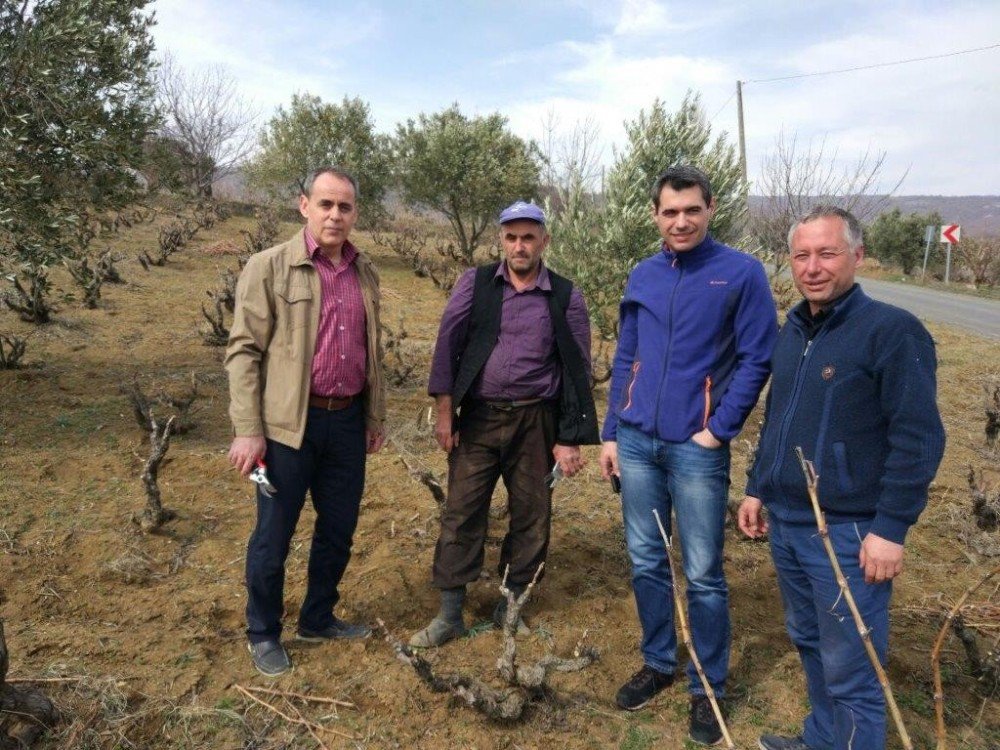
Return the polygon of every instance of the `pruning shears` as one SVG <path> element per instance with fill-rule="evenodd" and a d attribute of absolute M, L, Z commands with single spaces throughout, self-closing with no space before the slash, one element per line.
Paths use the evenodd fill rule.
<path fill-rule="evenodd" d="M 265 497 L 272 498 L 277 491 L 276 487 L 270 482 L 266 472 L 266 465 L 263 461 L 258 459 L 256 463 L 256 468 L 249 474 L 249 479 L 258 485 L 261 492 Z"/>

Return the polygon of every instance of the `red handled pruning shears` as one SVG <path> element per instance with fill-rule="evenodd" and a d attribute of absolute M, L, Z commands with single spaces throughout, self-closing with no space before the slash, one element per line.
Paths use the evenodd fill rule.
<path fill-rule="evenodd" d="M 249 475 L 249 479 L 258 485 L 261 492 L 264 496 L 269 498 L 273 497 L 277 490 L 274 485 L 270 482 L 266 472 L 266 465 L 262 460 L 258 460 L 256 467 Z"/>

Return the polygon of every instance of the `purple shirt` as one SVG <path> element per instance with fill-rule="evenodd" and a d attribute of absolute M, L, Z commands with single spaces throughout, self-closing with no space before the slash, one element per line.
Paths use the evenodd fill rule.
<path fill-rule="evenodd" d="M 518 292 L 510 282 L 506 263 L 501 263 L 496 274 L 504 279 L 501 323 L 498 341 L 472 388 L 472 397 L 489 400 L 519 400 L 558 397 L 561 382 L 561 373 L 546 292 L 551 292 L 551 281 L 543 264 L 534 284 Z M 457 281 L 442 317 L 432 362 L 428 391 L 432 395 L 444 395 L 452 392 L 457 371 L 456 357 L 464 348 L 472 302 L 476 269 L 466 271 Z M 582 293 L 574 286 L 566 312 L 568 327 L 582 354 L 589 373 L 591 366 L 590 346 L 591 335 L 588 311 Z"/>
<path fill-rule="evenodd" d="M 341 253 L 341 263 L 336 266 L 326 257 L 307 228 L 305 232 L 306 249 L 320 278 L 321 302 L 316 345 L 311 367 L 310 390 L 312 394 L 327 397 L 340 397 L 353 396 L 362 392 L 366 383 L 367 346 L 366 317 L 363 296 L 354 261 L 357 257 L 357 249 L 349 242 L 345 240 Z"/>

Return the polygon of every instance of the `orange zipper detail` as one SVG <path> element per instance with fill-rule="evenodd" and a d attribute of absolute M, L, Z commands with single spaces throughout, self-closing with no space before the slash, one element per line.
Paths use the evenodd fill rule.
<path fill-rule="evenodd" d="M 710 375 L 705 378 L 704 397 L 704 415 L 702 428 L 707 430 L 707 426 L 710 415 L 711 399 L 711 391 L 712 381 Z"/>
<path fill-rule="evenodd" d="M 623 411 L 630 408 L 632 400 L 632 393 L 638 372 L 641 364 L 639 361 L 635 361 L 632 366 L 631 378 L 626 389 L 627 396 L 625 404 L 622 409 Z"/>

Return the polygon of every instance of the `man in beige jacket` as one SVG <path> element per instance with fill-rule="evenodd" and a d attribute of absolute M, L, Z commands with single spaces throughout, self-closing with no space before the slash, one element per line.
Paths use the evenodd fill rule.
<path fill-rule="evenodd" d="M 384 440 L 385 397 L 381 358 L 380 294 L 378 276 L 370 260 L 348 240 L 358 216 L 358 188 L 353 177 L 337 168 L 325 167 L 314 172 L 303 184 L 299 207 L 307 225 L 291 239 L 250 258 L 237 283 L 235 312 L 225 362 L 230 384 L 230 415 L 235 433 L 228 459 L 245 477 L 262 461 L 275 491 L 271 497 L 257 489 L 257 523 L 249 542 L 246 562 L 248 646 L 254 664 L 264 675 L 277 676 L 291 669 L 291 662 L 280 640 L 283 609 L 284 562 L 308 489 L 317 514 L 309 558 L 307 592 L 298 617 L 298 637 L 314 641 L 367 637 L 371 629 L 336 618 L 332 611 L 339 598 L 337 587 L 347 565 L 364 485 L 365 454 L 379 451 Z"/>

